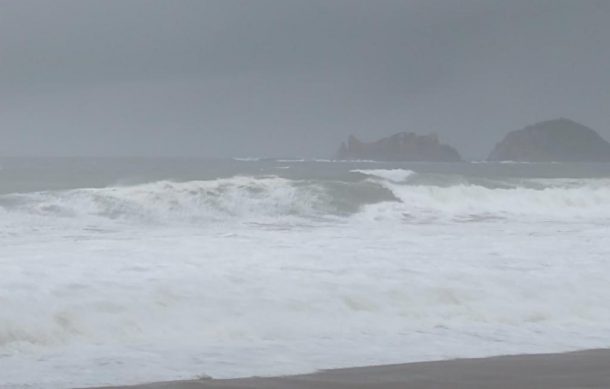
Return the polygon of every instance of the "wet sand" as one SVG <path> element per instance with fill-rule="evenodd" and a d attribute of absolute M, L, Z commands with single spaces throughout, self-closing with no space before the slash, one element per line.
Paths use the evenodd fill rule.
<path fill-rule="evenodd" d="M 525 355 L 415 363 L 330 370 L 303 375 L 267 378 L 245 378 L 241 379 L 182 381 L 154 383 L 132 386 L 122 386 L 122 388 L 141 389 L 314 389 L 475 389 L 483 388 L 504 389 L 555 389 L 610 388 L 610 350 L 603 349 L 557 354 Z"/>

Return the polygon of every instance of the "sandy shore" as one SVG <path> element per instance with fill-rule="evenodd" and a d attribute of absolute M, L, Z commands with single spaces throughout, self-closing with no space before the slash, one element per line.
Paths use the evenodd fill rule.
<path fill-rule="evenodd" d="M 331 370 L 310 374 L 285 377 L 187 381 L 155 383 L 122 387 L 134 389 L 245 389 L 386 389 L 476 389 L 480 388 L 509 389 L 610 388 L 610 350 L 603 349 L 557 354 L 526 355 L 416 363 Z"/>

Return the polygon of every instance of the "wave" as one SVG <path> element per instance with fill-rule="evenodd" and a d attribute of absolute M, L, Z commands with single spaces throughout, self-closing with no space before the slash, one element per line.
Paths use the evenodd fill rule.
<path fill-rule="evenodd" d="M 329 159 L 318 158 L 310 159 L 298 158 L 300 159 L 275 159 L 274 162 L 290 162 L 295 163 L 302 162 L 329 163 L 382 163 L 382 161 L 370 160 L 363 159 L 353 160 Z"/>
<path fill-rule="evenodd" d="M 176 182 L 164 181 L 132 186 L 95 189 L 78 189 L 66 191 L 19 194 L 0 196 L 0 208 L 4 208 L 5 212 L 22 213 L 47 217 L 51 216 L 67 218 L 92 217 L 111 219 L 153 221 L 201 221 L 288 216 L 321 216 L 333 211 L 328 205 L 332 203 L 320 186 L 273 176 L 265 177 L 251 177 L 240 176 L 229 178 L 205 181 Z"/>
<path fill-rule="evenodd" d="M 393 182 L 403 182 L 416 173 L 410 170 L 402 169 L 355 169 L 350 172 L 362 174 L 366 176 L 370 176 L 387 180 Z"/>
<path fill-rule="evenodd" d="M 381 221 L 387 219 L 418 222 L 438 220 L 473 221 L 515 218 L 526 220 L 533 218 L 548 220 L 610 219 L 610 180 L 543 180 L 515 183 L 506 182 L 500 187 L 487 187 L 479 184 L 457 183 L 446 185 L 429 184 L 413 171 L 401 169 L 364 169 L 351 171 L 365 176 L 356 181 L 318 180 L 300 180 L 269 176 L 240 176 L 204 181 L 175 182 L 163 181 L 131 186 L 15 194 L 0 196 L 0 212 L 30 217 L 82 219 L 92 223 L 97 219 L 153 223 L 179 222 L 196 223 L 233 220 L 259 222 L 307 219 L 319 221 L 351 218 Z"/>
<path fill-rule="evenodd" d="M 365 207 L 364 214 L 377 220 L 387 218 L 406 220 L 433 220 L 441 218 L 457 221 L 476 221 L 504 219 L 514 219 L 529 220 L 533 219 L 554 220 L 610 219 L 610 187 L 609 183 L 591 183 L 575 186 L 572 181 L 569 186 L 562 186 L 558 183 L 544 188 L 534 188 L 519 186 L 511 187 L 491 188 L 479 185 L 461 184 L 448 186 L 420 185 L 402 185 L 386 180 L 382 185 L 391 191 L 398 201 L 394 203 L 381 203 Z"/>
<path fill-rule="evenodd" d="M 257 162 L 261 161 L 262 158 L 258 157 L 233 157 L 232 160 L 242 162 Z"/>

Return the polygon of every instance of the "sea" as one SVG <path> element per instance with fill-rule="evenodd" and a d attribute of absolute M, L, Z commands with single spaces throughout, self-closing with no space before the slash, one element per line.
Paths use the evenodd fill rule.
<path fill-rule="evenodd" d="M 171 380 L 283 375 L 332 368 L 511 354 L 556 352 L 610 347 L 610 164 L 420 163 L 242 158 L 225 159 L 117 158 L 0 158 L 0 388 L 72 388 Z"/>

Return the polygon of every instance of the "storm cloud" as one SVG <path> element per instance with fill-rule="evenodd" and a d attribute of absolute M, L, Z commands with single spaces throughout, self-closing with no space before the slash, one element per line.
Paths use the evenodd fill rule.
<path fill-rule="evenodd" d="M 352 133 L 367 140 L 406 130 L 421 133 L 436 132 L 445 141 L 457 147 L 465 157 L 482 158 L 505 133 L 537 121 L 566 116 L 591 127 L 610 139 L 610 23 L 610 1 L 545 0 L 530 1 L 344 0 L 241 0 L 141 0 L 43 1 L 0 1 L 0 155 L 59 155 L 274 156 L 332 156 L 338 143 Z"/>

